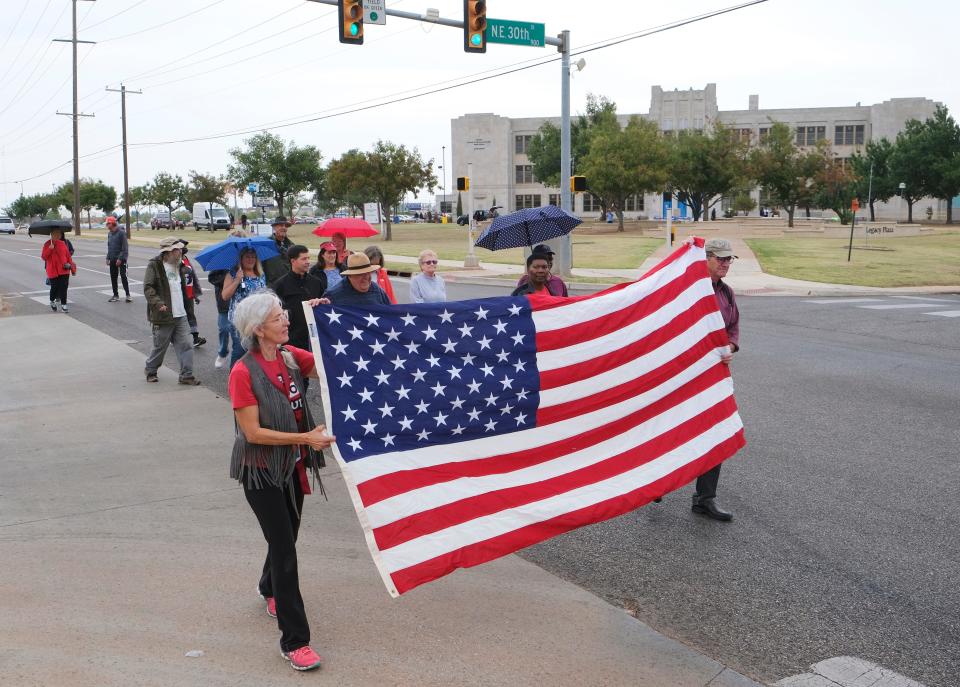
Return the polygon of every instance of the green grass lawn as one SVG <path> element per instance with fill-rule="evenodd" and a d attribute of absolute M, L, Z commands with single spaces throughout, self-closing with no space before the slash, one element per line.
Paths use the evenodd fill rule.
<path fill-rule="evenodd" d="M 818 282 L 880 287 L 915 286 L 947 286 L 960 285 L 960 233 L 938 233 L 913 237 L 885 238 L 870 238 L 868 246 L 879 250 L 863 250 L 864 241 L 862 236 L 855 238 L 851 261 L 847 262 L 848 239 L 800 238 L 746 239 L 747 243 L 756 255 L 764 272 L 784 277 Z"/>

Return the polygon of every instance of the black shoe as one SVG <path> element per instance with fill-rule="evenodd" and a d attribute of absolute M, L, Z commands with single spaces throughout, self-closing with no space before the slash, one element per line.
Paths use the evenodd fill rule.
<path fill-rule="evenodd" d="M 179 380 L 179 384 L 184 385 L 195 386 L 200 385 L 201 381 L 192 376 L 187 377 L 181 377 Z"/>
<path fill-rule="evenodd" d="M 146 381 L 151 383 L 155 383 L 158 382 L 158 377 L 156 372 L 147 372 L 146 375 Z"/>
<path fill-rule="evenodd" d="M 695 500 L 692 506 L 692 511 L 718 521 L 727 522 L 733 519 L 732 513 L 725 511 L 718 506 L 715 498 L 699 498 Z"/>
<path fill-rule="evenodd" d="M 662 497 L 658 497 L 658 498 L 653 499 L 653 503 L 662 503 Z"/>
<path fill-rule="evenodd" d="M 194 339 L 193 346 L 195 348 L 202 346 L 206 343 L 206 339 L 198 335 L 194 335 Z"/>

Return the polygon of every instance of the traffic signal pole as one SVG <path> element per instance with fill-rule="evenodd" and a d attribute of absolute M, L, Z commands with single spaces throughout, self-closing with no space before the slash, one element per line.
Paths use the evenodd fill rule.
<path fill-rule="evenodd" d="M 544 37 L 544 44 L 556 47 L 561 54 L 561 162 L 560 181 L 561 203 L 562 209 L 572 212 L 572 195 L 570 189 L 571 163 L 570 80 L 570 30 L 564 30 L 556 38 Z M 385 8 L 385 15 L 411 20 L 463 29 L 466 25 L 462 19 L 451 19 L 440 17 L 436 10 L 428 10 L 425 14 Z M 569 276 L 572 265 L 572 239 L 568 234 L 554 241 L 557 247 L 554 266 L 560 275 Z M 340 0 L 307 0 L 319 4 L 340 7 Z M 474 221 L 470 209 L 470 222 Z"/>

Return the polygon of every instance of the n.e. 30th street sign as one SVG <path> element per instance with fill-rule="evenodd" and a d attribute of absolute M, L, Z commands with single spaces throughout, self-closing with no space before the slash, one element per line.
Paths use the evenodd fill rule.
<path fill-rule="evenodd" d="M 487 18 L 487 42 L 496 43 L 540 47 L 545 46 L 545 24 L 537 23 Z"/>

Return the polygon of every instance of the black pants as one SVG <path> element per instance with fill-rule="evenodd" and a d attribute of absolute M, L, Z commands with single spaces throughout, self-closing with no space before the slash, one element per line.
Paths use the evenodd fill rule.
<path fill-rule="evenodd" d="M 296 507 L 291 502 L 290 489 L 270 487 L 251 489 L 244 485 L 245 496 L 259 522 L 268 545 L 268 550 L 259 584 L 259 592 L 266 597 L 274 597 L 276 604 L 278 625 L 281 632 L 280 646 L 282 651 L 289 652 L 310 644 L 310 632 L 299 585 L 296 545 L 304 496 L 298 477 L 295 473 L 292 478 Z"/>
<path fill-rule="evenodd" d="M 718 464 L 713 468 L 699 477 L 696 482 L 696 495 L 702 499 L 711 498 L 715 498 L 720 471 L 722 464 Z"/>
<path fill-rule="evenodd" d="M 50 302 L 58 301 L 62 304 L 66 304 L 67 300 L 67 292 L 70 275 L 61 275 L 50 279 Z"/>
<path fill-rule="evenodd" d="M 127 266 L 125 260 L 118 266 L 115 260 L 110 262 L 110 275 L 112 288 L 114 297 L 118 297 L 118 276 L 120 277 L 126 296 L 130 297 L 130 292 L 127 275 Z"/>

